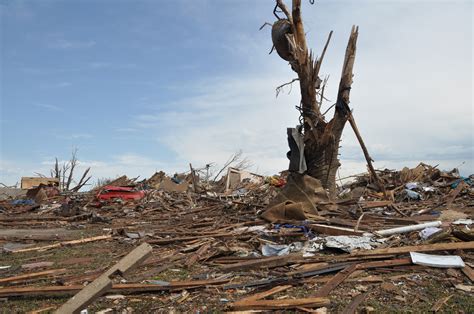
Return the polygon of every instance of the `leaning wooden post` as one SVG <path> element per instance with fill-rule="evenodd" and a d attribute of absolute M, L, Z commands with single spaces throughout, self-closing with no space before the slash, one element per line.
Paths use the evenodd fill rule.
<path fill-rule="evenodd" d="M 372 159 L 369 154 L 366 146 L 360 134 L 353 116 L 350 112 L 349 115 L 348 120 L 358 140 L 364 154 L 370 172 L 373 177 L 376 184 L 383 193 L 385 198 L 387 197 L 386 191 L 384 185 L 378 176 L 372 164 Z"/>

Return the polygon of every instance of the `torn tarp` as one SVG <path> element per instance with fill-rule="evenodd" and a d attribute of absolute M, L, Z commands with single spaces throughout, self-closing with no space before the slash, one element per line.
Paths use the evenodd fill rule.
<path fill-rule="evenodd" d="M 277 196 L 272 199 L 265 212 L 263 213 L 262 218 L 274 223 L 279 223 L 290 222 L 296 220 L 304 220 L 309 217 L 306 216 L 317 215 L 319 209 L 326 210 L 331 210 L 334 206 L 330 201 L 327 192 L 322 186 L 320 181 L 310 176 L 292 172 L 288 177 L 287 184 L 282 188 Z"/>
<path fill-rule="evenodd" d="M 288 170 L 291 172 L 297 172 L 301 174 L 307 170 L 307 167 L 304 155 L 304 140 L 303 135 L 299 132 L 297 128 L 287 128 L 288 139 L 288 143 L 291 150 L 286 154 L 290 161 L 289 168 Z"/>

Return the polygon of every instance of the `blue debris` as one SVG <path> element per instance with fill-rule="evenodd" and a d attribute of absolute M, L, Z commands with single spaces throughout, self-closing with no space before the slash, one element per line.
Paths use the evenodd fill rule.
<path fill-rule="evenodd" d="M 453 183 L 451 184 L 451 188 L 454 189 L 463 181 L 469 185 L 470 186 L 472 186 L 474 183 L 474 181 L 473 183 L 470 177 L 461 177 L 461 178 L 457 180 Z"/>
<path fill-rule="evenodd" d="M 301 225 L 283 224 L 275 224 L 274 227 L 277 231 L 278 230 L 282 228 L 286 228 L 299 229 L 307 236 L 312 235 L 311 230 L 309 230 L 307 226 Z"/>
<path fill-rule="evenodd" d="M 405 192 L 410 199 L 418 200 L 422 200 L 422 195 L 417 192 L 407 189 L 405 189 Z"/>
<path fill-rule="evenodd" d="M 32 206 L 30 205 L 35 205 L 35 201 L 32 199 L 21 199 L 17 200 L 14 200 L 9 203 L 12 205 L 18 206 L 23 205 L 27 205 Z"/>

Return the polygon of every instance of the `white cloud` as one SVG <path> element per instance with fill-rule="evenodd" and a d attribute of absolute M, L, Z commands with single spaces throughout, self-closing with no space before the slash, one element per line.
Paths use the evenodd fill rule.
<path fill-rule="evenodd" d="M 84 139 L 88 139 L 93 138 L 93 136 L 92 134 L 84 133 L 73 133 L 73 134 L 66 135 L 68 134 L 55 134 L 56 138 L 61 139 L 71 140 Z"/>
<path fill-rule="evenodd" d="M 108 62 L 91 62 L 87 64 L 90 68 L 97 69 L 108 68 L 112 66 L 112 64 Z"/>
<path fill-rule="evenodd" d="M 96 45 L 96 42 L 92 40 L 73 40 L 61 39 L 57 39 L 53 41 L 48 43 L 48 47 L 50 48 L 67 50 L 72 49 L 81 49 L 88 48 L 92 47 Z"/>
<path fill-rule="evenodd" d="M 69 82 L 59 82 L 61 83 L 57 83 L 57 84 L 53 86 L 55 87 L 59 87 L 59 88 L 71 86 L 72 84 Z"/>
<path fill-rule="evenodd" d="M 49 104 L 40 103 L 36 103 L 33 105 L 39 108 L 45 109 L 49 111 L 63 111 L 63 108 L 60 107 L 55 105 Z"/>
<path fill-rule="evenodd" d="M 472 92 L 472 11 L 464 9 L 461 2 L 396 2 L 384 3 L 367 1 L 360 4 L 322 2 L 319 7 L 305 7 L 304 17 L 306 21 L 309 44 L 319 53 L 330 28 L 335 31 L 321 70 L 321 75 L 332 74 L 326 95 L 334 101 L 348 33 L 352 23 L 360 25 L 360 30 L 351 103 L 358 126 L 377 168 L 387 167 L 397 169 L 406 166 L 415 166 L 421 161 L 448 169 L 462 164 L 461 171 L 465 174 L 474 173 L 474 158 Z M 241 69 L 213 78 L 205 77 L 191 85 L 180 82 L 170 82 L 167 91 L 175 91 L 176 101 L 158 104 L 159 110 L 146 112 L 131 118 L 131 123 L 116 130 L 120 132 L 144 131 L 154 135 L 155 140 L 171 149 L 177 156 L 175 161 L 163 163 L 139 154 L 123 154 L 106 161 L 88 161 L 93 167 L 93 175 L 108 177 L 123 174 L 149 176 L 155 170 L 177 171 L 186 170 L 188 161 L 197 167 L 210 162 L 223 163 L 231 154 L 240 149 L 252 160 L 261 173 L 272 174 L 287 167 L 286 127 L 293 126 L 298 122 L 298 114 L 294 107 L 299 101 L 299 90 L 296 82 L 290 95 L 283 93 L 275 100 L 275 87 L 295 77 L 286 63 L 275 54 L 267 55 L 271 43 L 268 29 L 258 33 L 256 24 L 255 34 L 229 34 L 229 40 L 220 44 L 224 52 L 243 61 Z M 348 124 L 341 143 L 342 175 L 365 171 L 365 162 L 359 146 Z M 115 67 L 108 62 L 99 61 L 86 64 L 89 69 Z M 200 18 L 207 10 L 195 11 L 198 22 L 212 24 L 210 20 Z M 135 84 L 155 86 L 159 84 L 138 77 Z M 260 39 L 264 31 L 268 34 L 265 41 Z M 75 46 L 63 42 L 63 49 Z"/>
<path fill-rule="evenodd" d="M 420 3 L 413 5 L 403 4 L 365 5 L 358 9 L 339 12 L 341 20 L 361 24 L 351 101 L 357 123 L 371 155 L 376 161 L 376 167 L 399 167 L 405 164 L 414 166 L 421 161 L 439 164 L 441 168 L 450 168 L 466 162 L 461 169 L 465 174 L 474 172 L 474 163 L 472 91 L 472 48 L 466 38 L 470 22 L 457 15 L 470 16 L 460 7 L 443 3 Z M 202 164 L 210 162 L 223 162 L 231 153 L 241 149 L 250 156 L 262 172 L 273 173 L 287 167 L 286 127 L 296 125 L 298 114 L 293 106 L 299 102 L 299 89 L 296 82 L 290 95 L 282 94 L 275 100 L 275 87 L 295 77 L 285 62 L 274 55 L 266 56 L 269 42 L 256 42 L 255 38 L 243 35 L 226 44 L 231 52 L 251 58 L 262 72 L 249 70 L 217 78 L 203 79 L 194 86 L 180 87 L 191 95 L 166 104 L 160 104 L 160 111 L 137 115 L 132 125 L 156 132 L 157 141 L 166 145 L 178 155 L 179 160 Z M 321 74 L 332 74 L 326 95 L 334 101 L 349 27 L 346 22 L 335 24 L 335 33 L 324 62 Z M 365 170 L 364 157 L 349 125 L 347 124 L 342 141 L 341 157 L 344 170 Z M 326 30 L 315 31 L 310 34 L 319 39 L 317 47 L 321 47 Z"/>
<path fill-rule="evenodd" d="M 91 183 L 95 183 L 98 178 L 114 178 L 126 174 L 129 178 L 136 177 L 143 179 L 150 177 L 156 171 L 162 170 L 171 174 L 177 171 L 182 172 L 188 170 L 188 164 L 168 163 L 164 164 L 160 161 L 136 154 L 132 153 L 128 153 L 110 157 L 108 160 L 92 160 L 82 159 L 78 155 L 78 164 L 75 171 L 75 179 L 78 180 L 84 171 L 90 167 L 91 169 L 89 174 L 93 176 Z M 37 172 L 48 176 L 55 163 L 55 158 L 44 159 L 38 164 L 26 163 L 22 161 L 17 161 L 2 159 L 0 157 L 0 182 L 9 185 L 19 182 L 22 176 L 34 176 Z M 60 165 L 69 161 L 65 159 L 58 160 Z"/>

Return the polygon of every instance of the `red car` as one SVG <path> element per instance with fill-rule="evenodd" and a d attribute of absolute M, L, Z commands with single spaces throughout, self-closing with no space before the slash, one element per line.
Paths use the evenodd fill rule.
<path fill-rule="evenodd" d="M 98 200 L 109 200 L 119 198 L 125 200 L 140 200 L 145 196 L 145 192 L 141 190 L 135 190 L 134 188 L 128 187 L 110 186 L 106 186 L 101 189 L 97 195 Z"/>

